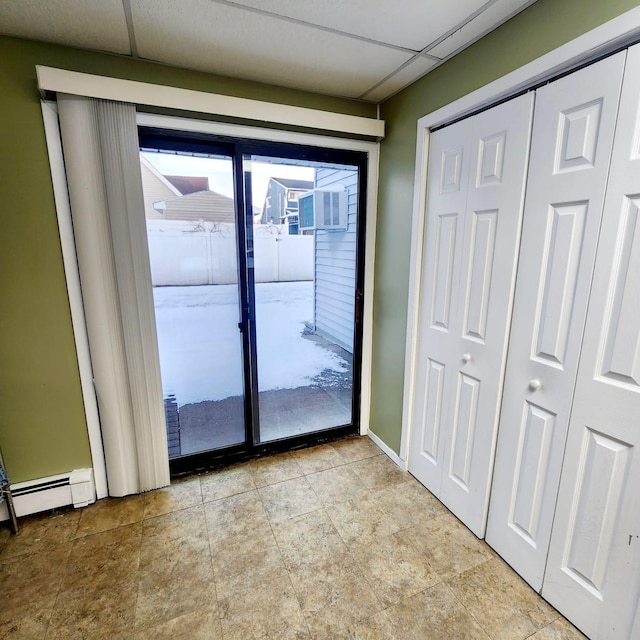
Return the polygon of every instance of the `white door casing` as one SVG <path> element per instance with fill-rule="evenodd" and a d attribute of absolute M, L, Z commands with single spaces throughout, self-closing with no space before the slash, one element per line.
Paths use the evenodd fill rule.
<path fill-rule="evenodd" d="M 640 474 L 640 317 L 640 49 L 638 45 L 629 50 L 595 269 L 563 468 L 542 594 L 594 640 L 629 638 L 633 628 L 640 594 L 640 506 L 638 499 Z"/>
<path fill-rule="evenodd" d="M 521 248 L 486 539 L 489 544 L 536 590 L 541 589 L 556 499 L 594 263 L 626 53 L 622 52 L 537 90 Z"/>
<path fill-rule="evenodd" d="M 416 398 L 414 405 L 415 445 L 410 448 L 409 470 L 450 508 L 478 537 L 484 535 L 511 309 L 520 232 L 533 102 L 533 94 L 527 94 L 432 134 L 427 205 L 427 215 L 419 337 Z"/>

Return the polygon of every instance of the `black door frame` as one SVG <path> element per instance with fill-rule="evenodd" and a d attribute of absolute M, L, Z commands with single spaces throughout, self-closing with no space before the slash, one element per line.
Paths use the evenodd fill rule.
<path fill-rule="evenodd" d="M 148 149 L 230 157 L 233 163 L 234 201 L 236 216 L 238 283 L 240 311 L 239 329 L 242 337 L 244 381 L 245 441 L 239 444 L 169 459 L 171 477 L 219 467 L 263 455 L 297 449 L 359 433 L 363 338 L 362 321 L 364 302 L 364 266 L 366 227 L 366 205 L 368 154 L 365 152 L 286 143 L 234 138 L 203 133 L 139 126 L 139 145 L 141 149 Z M 244 162 L 252 156 L 327 162 L 358 167 L 358 205 L 356 259 L 356 276 L 354 306 L 354 338 L 352 380 L 352 420 L 350 424 L 273 441 L 259 442 L 259 407 L 256 365 L 257 355 L 255 316 L 255 284 L 253 274 L 253 219 L 251 201 L 251 173 L 244 171 Z"/>

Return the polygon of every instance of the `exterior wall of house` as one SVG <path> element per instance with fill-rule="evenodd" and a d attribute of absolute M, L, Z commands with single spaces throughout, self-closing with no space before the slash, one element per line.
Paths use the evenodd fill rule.
<path fill-rule="evenodd" d="M 417 119 L 508 73 L 640 4 L 639 0 L 539 0 L 530 7 L 456 56 L 381 105 L 381 116 L 386 122 L 386 136 L 381 145 L 381 154 L 376 239 L 373 350 L 371 430 L 397 453 L 400 447 L 411 224 Z"/>
<path fill-rule="evenodd" d="M 2 300 L 0 320 L 0 444 L 12 482 L 19 482 L 68 472 L 73 469 L 91 466 L 91 460 L 58 230 L 35 66 L 39 64 L 84 72 L 363 116 L 375 117 L 375 106 L 357 102 L 192 71 L 116 56 L 0 36 L 0 181 L 2 228 L 0 236 L 0 265 Z"/>
<path fill-rule="evenodd" d="M 162 215 L 154 208 L 153 204 L 160 201 L 165 201 L 177 197 L 178 193 L 172 190 L 143 162 L 141 162 L 141 173 L 143 188 L 146 219 L 162 219 Z"/>
<path fill-rule="evenodd" d="M 315 230 L 314 257 L 315 268 L 314 289 L 314 322 L 316 331 L 353 353 L 354 315 L 354 302 L 356 278 L 356 243 L 358 180 L 357 171 L 349 170 L 317 169 L 316 174 L 316 187 L 324 189 L 347 189 L 348 197 L 348 226 L 345 232 L 319 230 Z"/>
<path fill-rule="evenodd" d="M 280 217 L 284 211 L 285 187 L 271 179 L 268 184 L 263 210 L 262 221 L 263 224 L 281 224 Z"/>
<path fill-rule="evenodd" d="M 235 211 L 233 199 L 211 191 L 205 191 L 174 198 L 166 201 L 166 208 L 160 219 L 187 221 L 196 221 L 200 220 L 217 223 L 233 223 L 235 219 Z"/>

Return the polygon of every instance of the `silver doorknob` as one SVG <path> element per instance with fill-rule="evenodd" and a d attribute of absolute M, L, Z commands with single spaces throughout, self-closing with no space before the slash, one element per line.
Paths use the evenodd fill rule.
<path fill-rule="evenodd" d="M 529 381 L 528 387 L 530 391 L 534 392 L 541 388 L 542 384 L 540 380 L 538 379 L 533 379 Z"/>
<path fill-rule="evenodd" d="M 465 353 L 464 355 L 463 353 L 462 360 L 465 364 L 466 363 L 470 362 L 472 358 L 471 354 L 467 353 Z"/>

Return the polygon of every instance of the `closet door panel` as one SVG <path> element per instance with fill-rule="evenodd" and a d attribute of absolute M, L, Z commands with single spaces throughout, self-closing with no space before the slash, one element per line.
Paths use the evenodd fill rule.
<path fill-rule="evenodd" d="M 479 536 L 484 534 L 498 411 L 518 248 L 532 109 L 533 95 L 527 95 L 431 134 L 431 145 L 424 268 L 422 276 L 421 309 L 417 386 L 413 416 L 414 434 L 409 456 L 409 470 Z"/>
<path fill-rule="evenodd" d="M 444 469 L 440 499 L 479 537 L 484 537 L 492 471 L 518 253 L 534 96 L 527 94 L 473 117 L 473 150 L 468 189 L 458 297 L 458 310 L 453 325 L 451 364 L 456 379 L 451 391 L 450 426 L 444 439 Z"/>
<path fill-rule="evenodd" d="M 542 595 L 594 640 L 631 637 L 640 590 L 640 408 L 640 48 L 636 46 L 629 51 L 593 282 L 557 505 Z"/>
<path fill-rule="evenodd" d="M 487 542 L 537 590 L 541 589 L 552 523 L 585 320 L 617 114 L 625 53 L 618 54 L 537 90 L 520 257 L 487 532 Z"/>
<path fill-rule="evenodd" d="M 434 494 L 439 495 L 442 475 L 442 431 L 450 421 L 449 397 L 455 380 L 452 376 L 452 352 L 454 340 L 452 321 L 458 312 L 458 286 L 460 275 L 472 134 L 471 121 L 465 120 L 432 134 L 430 142 L 430 155 L 427 192 L 427 214 L 423 263 L 416 391 L 412 417 L 413 435 L 409 455 L 409 466 L 413 474 Z"/>

